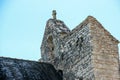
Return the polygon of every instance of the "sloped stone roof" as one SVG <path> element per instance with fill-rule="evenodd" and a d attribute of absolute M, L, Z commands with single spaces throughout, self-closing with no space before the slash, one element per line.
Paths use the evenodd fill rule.
<path fill-rule="evenodd" d="M 42 63 L 34 61 L 22 60 L 18 59 L 14 59 L 10 58 L 0 57 L 0 80 L 62 80 L 62 77 L 56 69 L 55 71 L 55 68 L 50 64 L 46 63 Z"/>

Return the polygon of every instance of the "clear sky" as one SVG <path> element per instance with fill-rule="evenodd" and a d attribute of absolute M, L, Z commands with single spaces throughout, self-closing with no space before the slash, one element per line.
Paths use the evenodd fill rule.
<path fill-rule="evenodd" d="M 82 22 L 88 15 L 91 15 L 95 17 L 111 34 L 119 40 L 120 40 L 120 0 L 0 0 L 0 56 L 10 57 L 15 58 L 25 59 L 32 60 L 37 60 L 41 57 L 40 52 L 40 46 L 43 36 L 46 23 L 46 22 L 50 17 L 51 19 L 51 13 L 54 8 L 57 12 L 57 18 L 64 21 L 67 26 L 71 29 L 75 28 L 78 24 Z"/>

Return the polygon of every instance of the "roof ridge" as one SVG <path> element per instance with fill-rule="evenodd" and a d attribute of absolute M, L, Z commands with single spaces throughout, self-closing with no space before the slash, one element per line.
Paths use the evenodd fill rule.
<path fill-rule="evenodd" d="M 89 21 L 88 22 L 92 23 L 92 25 L 96 25 L 95 24 L 103 29 L 106 35 L 110 36 L 112 39 L 118 43 L 119 43 L 119 40 L 118 40 L 112 35 L 111 34 L 108 30 L 104 27 L 103 26 L 97 19 L 92 16 L 89 16 L 85 19 Z"/>
<path fill-rule="evenodd" d="M 81 29 L 86 25 L 89 23 L 91 23 L 91 25 L 95 25 L 95 24 L 103 29 L 104 29 L 105 33 L 106 34 L 112 38 L 112 39 L 118 43 L 119 43 L 119 40 L 118 40 L 112 35 L 111 34 L 108 30 L 104 28 L 102 24 L 94 17 L 90 15 L 88 17 L 76 27 L 71 31 L 71 34 Z"/>

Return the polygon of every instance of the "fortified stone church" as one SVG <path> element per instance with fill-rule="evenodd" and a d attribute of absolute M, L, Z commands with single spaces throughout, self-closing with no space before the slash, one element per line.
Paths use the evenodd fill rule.
<path fill-rule="evenodd" d="M 45 29 L 45 31 L 43 39 L 41 46 L 41 55 L 42 57 L 39 62 L 23 60 L 0 57 L 0 80 L 50 80 L 120 80 L 120 71 L 119 58 L 118 45 L 119 41 L 108 32 L 94 17 L 90 16 L 89 16 L 80 24 L 75 28 L 71 30 L 65 25 L 63 21 L 57 19 L 56 16 L 56 11 L 54 10 L 52 16 L 53 14 L 53 18 L 48 20 Z M 14 73 L 16 72 L 17 74 Z"/>
<path fill-rule="evenodd" d="M 90 16 L 87 17 L 84 21 L 71 31 L 64 23 L 63 21 L 59 20 L 57 20 L 53 15 L 53 19 L 49 19 L 47 22 L 44 35 L 43 40 L 41 47 L 41 49 L 42 61 L 52 63 L 50 64 L 54 65 L 57 70 L 59 70 L 63 71 L 63 76 L 64 80 L 120 80 L 119 76 L 120 76 L 119 66 L 119 62 L 118 45 L 119 41 L 110 34 L 94 17 Z"/>

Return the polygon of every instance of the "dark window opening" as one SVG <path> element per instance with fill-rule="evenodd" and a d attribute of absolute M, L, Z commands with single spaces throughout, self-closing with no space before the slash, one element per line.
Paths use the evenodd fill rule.
<path fill-rule="evenodd" d="M 83 80 L 83 77 L 80 77 L 79 80 Z"/>
<path fill-rule="evenodd" d="M 81 38 L 77 38 L 76 45 L 77 46 L 81 48 L 82 46 L 83 41 L 83 37 L 79 37 Z"/>
<path fill-rule="evenodd" d="M 83 42 L 83 37 L 79 38 L 81 39 L 81 42 Z"/>
<path fill-rule="evenodd" d="M 47 43 L 48 47 L 49 52 L 48 50 L 49 56 L 48 55 L 49 59 L 53 59 L 54 58 L 54 54 L 53 53 L 54 49 L 53 38 L 52 36 L 49 36 L 47 40 L 48 45 Z"/>

